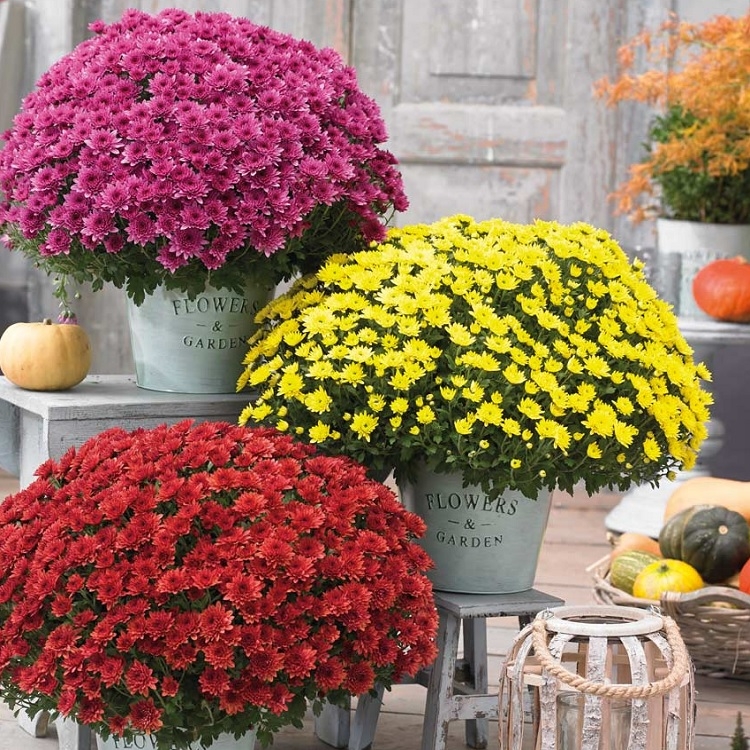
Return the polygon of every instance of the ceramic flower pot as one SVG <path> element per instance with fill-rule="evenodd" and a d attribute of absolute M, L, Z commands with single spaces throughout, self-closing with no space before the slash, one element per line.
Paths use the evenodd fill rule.
<path fill-rule="evenodd" d="M 493 594 L 512 593 L 527 590 L 533 587 L 539 556 L 551 506 L 551 492 L 544 490 L 535 498 L 529 498 L 516 491 L 506 491 L 494 500 L 478 486 L 464 487 L 461 475 L 438 474 L 422 468 L 417 473 L 413 481 L 400 487 L 402 500 L 406 508 L 421 516 L 427 525 L 427 532 L 420 542 L 436 566 L 427 574 L 436 590 L 462 593 Z"/>
<path fill-rule="evenodd" d="M 239 295 L 229 290 L 209 287 L 192 301 L 181 291 L 168 291 L 161 286 L 138 307 L 128 298 L 128 315 L 137 386 L 150 390 L 185 393 L 234 393 L 249 339 L 255 329 L 254 319 L 256 312 L 271 298 L 271 289 L 249 283 L 244 294 Z"/>
<path fill-rule="evenodd" d="M 106 739 L 96 736 L 98 750 L 162 750 L 154 739 L 148 735 L 141 735 L 128 740 L 112 736 Z M 248 732 L 236 740 L 232 734 L 222 734 L 211 744 L 211 750 L 254 750 L 256 742 L 256 732 Z M 194 750 L 202 750 L 200 743 L 195 743 Z"/>

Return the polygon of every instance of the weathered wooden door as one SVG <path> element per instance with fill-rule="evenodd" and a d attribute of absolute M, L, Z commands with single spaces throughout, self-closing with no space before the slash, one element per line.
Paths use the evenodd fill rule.
<path fill-rule="evenodd" d="M 591 82 L 608 68 L 609 50 L 617 31 L 611 4 L 592 0 L 505 0 L 501 2 L 436 0 L 393 0 L 380 3 L 354 3 L 352 31 L 352 59 L 364 88 L 379 100 L 392 135 L 392 148 L 400 160 L 411 205 L 408 221 L 428 221 L 460 211 L 482 219 L 497 215 L 514 221 L 529 221 L 537 217 L 609 223 L 605 197 L 613 163 L 606 153 L 608 114 L 591 100 Z M 591 30 L 587 45 L 569 43 L 572 34 L 583 26 Z"/>

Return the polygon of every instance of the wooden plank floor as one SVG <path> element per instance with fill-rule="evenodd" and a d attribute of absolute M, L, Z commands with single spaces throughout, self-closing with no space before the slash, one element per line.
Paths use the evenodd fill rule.
<path fill-rule="evenodd" d="M 618 501 L 619 496 L 605 493 L 591 497 L 555 493 L 551 515 L 538 569 L 536 588 L 561 597 L 568 604 L 587 604 L 592 602 L 590 574 L 585 570 L 588 565 L 602 557 L 608 550 L 604 526 L 604 517 Z M 741 712 L 746 732 L 750 735 L 750 681 L 729 680 L 699 677 L 697 681 L 698 694 L 696 750 L 729 750 L 737 716 Z M 375 750 L 416 750 L 420 744 L 426 689 L 417 685 L 398 685 L 386 694 L 373 746 Z M 46 738 L 33 738 L 21 731 L 7 708 L 0 708 L 0 750 L 55 750 L 57 745 L 53 727 Z M 488 621 L 489 677 L 495 691 L 505 651 L 517 632 L 516 622 L 508 618 L 496 618 Z M 287 729 L 276 735 L 273 747 L 277 750 L 324 750 L 327 746 L 314 736 L 312 716 L 307 718 L 304 730 Z M 452 722 L 447 750 L 460 750 L 465 747 L 461 722 Z M 0 473 L 0 497 L 17 490 L 16 479 Z M 496 723 L 491 723 L 489 748 L 497 748 Z"/>

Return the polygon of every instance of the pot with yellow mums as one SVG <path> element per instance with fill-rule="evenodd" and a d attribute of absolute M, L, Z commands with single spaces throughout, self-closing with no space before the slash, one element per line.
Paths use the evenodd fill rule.
<path fill-rule="evenodd" d="M 590 495 L 604 488 L 625 491 L 633 484 L 654 483 L 692 465 L 705 434 L 711 395 L 701 386 L 710 376 L 704 365 L 695 362 L 671 311 L 607 232 L 583 223 L 569 225 L 540 221 L 527 225 L 455 215 L 432 224 L 392 229 L 386 241 L 350 256 L 333 256 L 317 274 L 306 276 L 260 311 L 238 387 L 256 392 L 239 421 L 270 425 L 316 444 L 323 451 L 350 455 L 376 472 L 394 471 L 405 503 L 424 517 L 429 531 L 421 542 L 436 564 L 431 576 L 436 589 L 480 593 L 506 593 L 531 588 L 554 489 L 570 492 L 580 483 Z"/>

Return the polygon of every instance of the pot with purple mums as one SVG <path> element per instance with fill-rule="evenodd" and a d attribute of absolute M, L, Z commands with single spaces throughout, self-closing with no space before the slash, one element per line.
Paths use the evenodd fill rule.
<path fill-rule="evenodd" d="M 159 390 L 234 391 L 255 310 L 266 303 L 279 281 L 316 270 L 330 254 L 355 251 L 384 236 L 387 219 L 408 206 L 395 157 L 382 147 L 387 135 L 377 104 L 359 89 L 355 73 L 336 52 L 227 14 L 166 10 L 154 16 L 131 8 L 115 24 L 93 23 L 93 34 L 43 74 L 17 114 L 0 153 L 0 236 L 55 278 L 56 294 L 67 308 L 67 282 L 90 283 L 95 291 L 110 283 L 126 291 L 132 325 L 144 322 L 157 328 L 133 339 L 136 362 L 149 341 L 157 344 L 156 360 L 137 371 L 139 385 Z M 217 366 L 214 375 L 185 387 L 172 383 L 173 377 L 190 375 L 201 358 Z M 166 314 L 151 310 L 163 296 Z M 178 326 L 173 332 L 165 331 L 165 318 Z M 220 363 L 226 354 L 235 366 Z"/>

